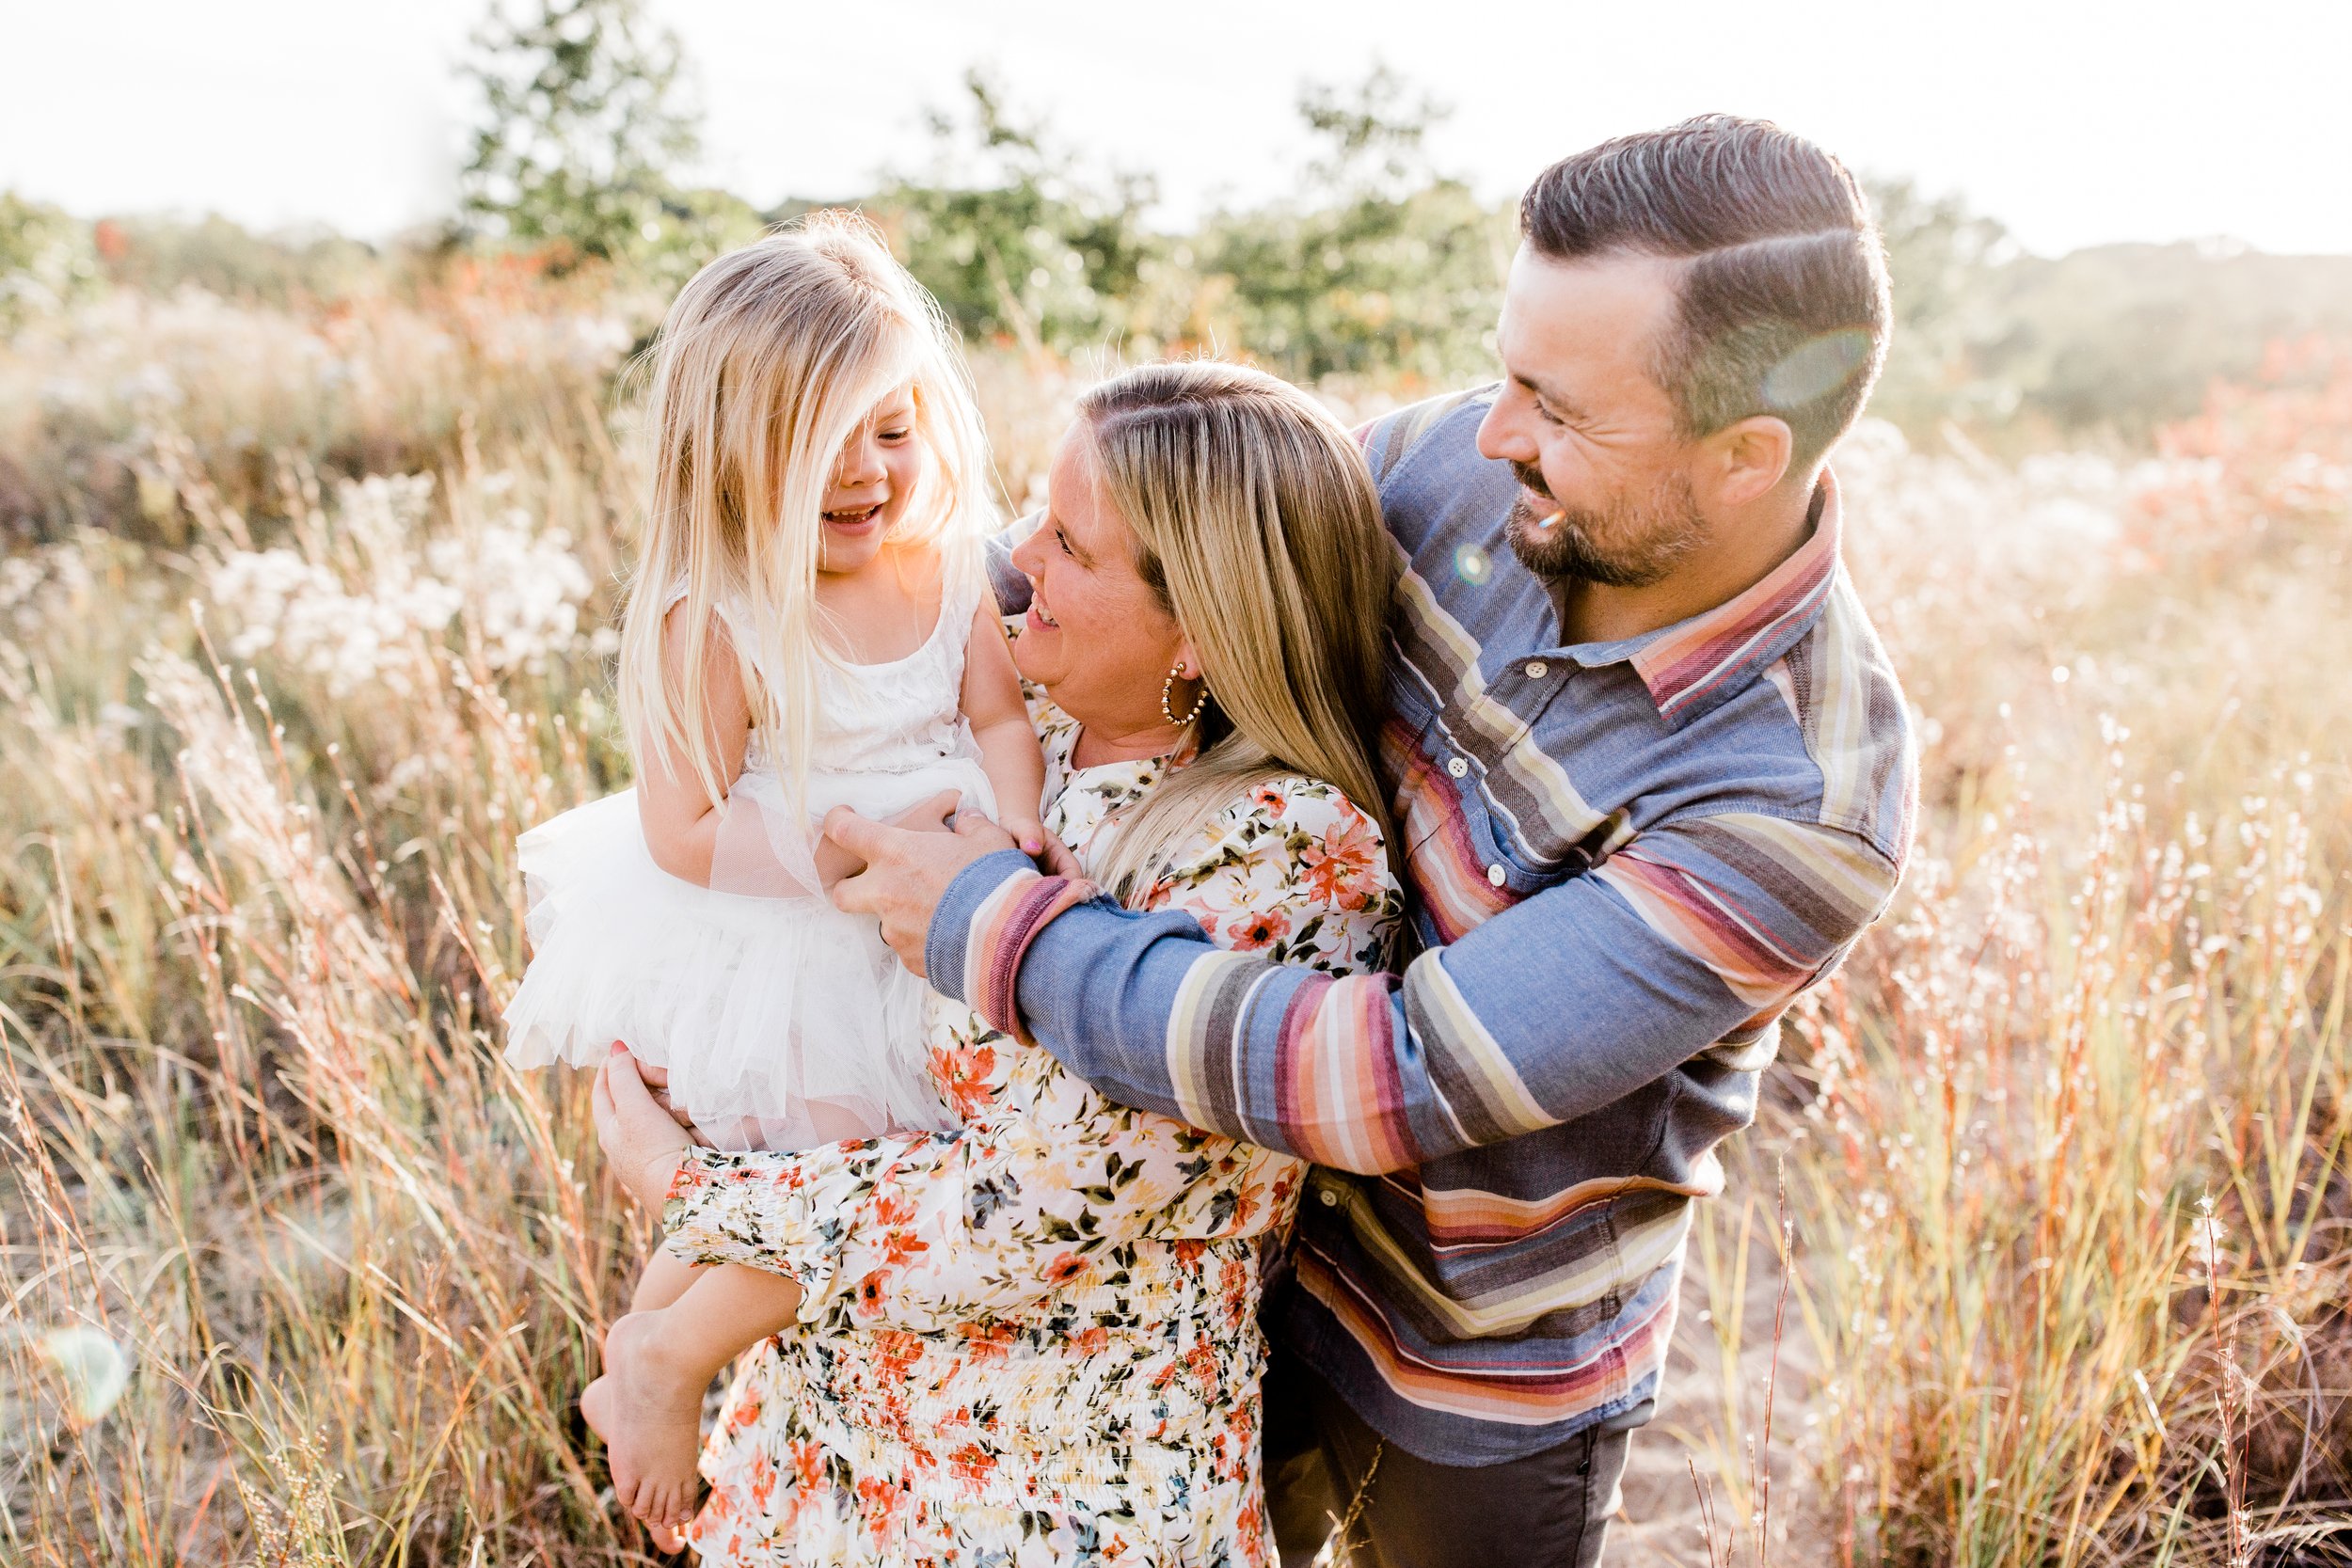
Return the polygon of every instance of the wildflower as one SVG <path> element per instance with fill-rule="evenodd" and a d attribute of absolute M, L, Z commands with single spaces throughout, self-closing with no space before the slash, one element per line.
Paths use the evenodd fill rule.
<path fill-rule="evenodd" d="M 208 596 L 241 627 L 228 644 L 232 657 L 246 661 L 264 653 L 326 682 L 330 695 L 342 696 L 373 684 L 401 696 L 413 690 L 414 640 L 440 635 L 461 617 L 478 638 L 484 660 L 495 672 L 543 670 L 551 658 L 573 655 L 580 641 L 580 611 L 594 587 L 564 531 L 537 531 L 527 513 L 516 508 L 468 535 L 424 540 L 431 477 L 374 476 L 339 487 L 335 530 L 352 558 L 340 563 L 360 581 L 349 582 L 333 565 L 285 547 L 229 551 L 211 575 Z"/>

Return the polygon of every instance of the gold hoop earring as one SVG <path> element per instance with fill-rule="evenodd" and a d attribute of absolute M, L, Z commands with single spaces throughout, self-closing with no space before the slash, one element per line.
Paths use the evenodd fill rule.
<path fill-rule="evenodd" d="M 1190 726 L 1200 716 L 1210 697 L 1205 682 L 1190 712 L 1181 719 L 1173 713 L 1170 700 L 1174 682 L 1181 677 L 1183 668 L 1181 664 L 1171 669 L 1164 683 L 1160 702 L 1161 711 L 1168 723 L 1181 729 Z"/>

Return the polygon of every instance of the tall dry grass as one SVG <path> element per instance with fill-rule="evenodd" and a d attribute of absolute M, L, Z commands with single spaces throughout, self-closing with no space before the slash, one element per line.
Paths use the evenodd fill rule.
<path fill-rule="evenodd" d="M 461 296 L 373 300 L 309 315 L 119 295 L 0 349 L 0 490 L 44 516 L 0 562 L 0 1234 L 9 1290 L 0 1336 L 0 1560 L 29 1562 L 568 1563 L 642 1560 L 568 1411 L 645 1235 L 598 1179 L 580 1085 L 501 1069 L 494 1014 L 522 962 L 510 842 L 518 828 L 619 782 L 601 657 L 633 485 L 626 413 L 605 388 L 643 320 L 632 303 L 503 283 Z M 2352 1513 L 2346 1079 L 2347 768 L 2347 375 L 2288 364 L 2278 384 L 2226 397 L 2145 464 L 2056 453 L 2016 467 L 1911 452 L 1875 427 L 1846 452 L 1854 568 L 1920 708 L 1929 784 L 1919 865 L 1897 915 L 1799 1016 L 1729 1196 L 1706 1209 L 1693 1266 L 1713 1299 L 1685 1323 L 1677 1377 L 1707 1393 L 1687 1433 L 1708 1473 L 1716 1559 L 2011 1564 L 2280 1560 Z M 977 366 L 1009 496 L 1026 497 L 1082 372 L 994 356 Z M 1780 1355 L 1762 1355 L 1786 1278 Z"/>
<path fill-rule="evenodd" d="M 1716 1206 L 1697 1251 L 1719 1282 L 1754 1251 L 1725 1237 L 1784 1172 L 1798 1254 L 1791 1292 L 1813 1392 L 1799 1439 L 1822 1486 L 1812 1501 L 1815 1549 L 1845 1561 L 2094 1564 L 2352 1561 L 2352 1048 L 2344 1011 L 2352 968 L 2347 745 L 2352 523 L 2352 361 L 2333 360 L 2259 389 L 2224 391 L 2154 459 L 2128 465 L 2055 453 L 2009 471 L 1970 456 L 1917 457 L 1868 431 L 1847 456 L 1857 522 L 1850 554 L 1921 717 L 1928 789 L 1918 858 L 1897 914 L 1795 1018 L 1762 1128 L 1744 1148 L 1748 1198 Z M 1757 1430 L 1738 1311 L 1714 1314 L 1727 1392 L 1717 1441 Z M 1721 1466 L 1741 1509 L 1756 1500 L 1753 1467 Z M 1768 1544 L 1751 1528 L 1721 1542 L 1748 1555 Z"/>

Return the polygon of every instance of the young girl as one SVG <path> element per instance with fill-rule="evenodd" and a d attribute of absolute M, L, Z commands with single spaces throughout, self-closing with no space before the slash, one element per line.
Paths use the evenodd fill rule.
<path fill-rule="evenodd" d="M 539 826 L 519 840 L 534 958 L 505 1015 L 512 1063 L 599 1065 L 618 1041 L 668 1074 L 670 1099 L 720 1148 L 787 1148 L 952 1125 L 922 1059 L 924 987 L 894 960 L 872 921 L 836 911 L 823 890 L 848 868 L 816 826 L 834 804 L 882 817 L 950 796 L 996 818 L 1035 854 L 1043 766 L 979 562 L 985 448 L 968 386 L 939 309 L 859 217 L 826 212 L 711 262 L 686 286 L 661 328 L 651 396 L 653 493 L 623 638 L 619 689 L 639 785 Z M 791 1285 L 744 1266 L 696 1269 L 657 1253 L 616 1335 L 639 1340 L 627 1386 L 608 1377 L 589 1392 L 623 1506 L 652 1523 L 682 1523 L 691 1512 L 701 1397 L 710 1378 L 741 1352 L 790 1323 Z"/>

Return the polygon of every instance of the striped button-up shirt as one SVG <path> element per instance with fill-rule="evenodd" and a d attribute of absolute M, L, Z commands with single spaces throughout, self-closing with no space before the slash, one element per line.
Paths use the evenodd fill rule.
<path fill-rule="evenodd" d="M 1623 642 L 1563 644 L 1551 594 L 1510 551 L 1503 527 L 1518 491 L 1511 470 L 1474 447 L 1491 389 L 1402 409 L 1360 433 L 1403 562 L 1383 753 L 1422 950 L 1401 974 L 1336 978 L 1213 947 L 1187 916 L 1132 914 L 1002 852 L 966 868 L 934 914 L 926 951 L 933 984 L 1025 1030 L 1105 1095 L 1315 1162 L 1277 1330 L 1374 1428 L 1422 1459 L 1466 1465 L 1523 1457 L 1654 1397 L 1670 1338 L 1692 1201 L 1721 1190 L 1717 1144 L 1750 1122 L 1785 1007 L 1831 971 L 1893 895 L 1910 840 L 1916 780 L 1903 697 L 1840 562 L 1837 486 L 1823 477 L 1806 543 L 1746 593 L 1694 618 Z"/>

